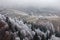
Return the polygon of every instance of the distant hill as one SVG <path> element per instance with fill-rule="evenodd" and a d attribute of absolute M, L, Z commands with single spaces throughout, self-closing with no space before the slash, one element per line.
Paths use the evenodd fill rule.
<path fill-rule="evenodd" d="M 11 8 L 0 8 L 0 14 L 2 10 L 3 11 L 6 11 L 4 10 L 9 9 L 18 10 L 28 14 L 30 15 L 34 14 L 32 15 L 44 15 L 45 16 L 50 14 L 55 15 L 56 15 L 60 16 L 60 10 L 59 10 L 55 8 L 47 7 L 43 8 L 33 7 L 13 7 Z M 3 14 L 3 13 L 2 12 L 2 14 Z"/>
<path fill-rule="evenodd" d="M 45 16 L 50 14 L 55 15 L 59 15 L 60 17 L 60 11 L 58 9 L 52 8 L 43 8 L 31 7 L 26 7 L 22 8 L 16 9 L 22 11 L 28 14 L 39 15 L 44 15 Z"/>

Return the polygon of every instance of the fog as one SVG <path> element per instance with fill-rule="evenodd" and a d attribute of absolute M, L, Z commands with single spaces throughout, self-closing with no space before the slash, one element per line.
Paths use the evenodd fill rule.
<path fill-rule="evenodd" d="M 60 0 L 0 0 L 0 7 L 28 7 L 29 6 L 41 8 L 42 7 L 50 7 L 60 9 Z"/>
<path fill-rule="evenodd" d="M 60 40 L 60 21 L 59 23 L 60 19 L 60 0 L 0 0 L 0 40 Z"/>

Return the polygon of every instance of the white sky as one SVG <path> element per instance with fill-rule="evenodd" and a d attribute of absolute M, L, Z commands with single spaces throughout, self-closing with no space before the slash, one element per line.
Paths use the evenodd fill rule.
<path fill-rule="evenodd" d="M 23 6 L 21 5 L 26 6 L 31 6 L 29 5 L 33 6 L 46 7 L 51 7 L 60 9 L 60 0 L 0 0 L 0 6 L 3 5 L 11 6 L 12 5 L 18 5 Z"/>

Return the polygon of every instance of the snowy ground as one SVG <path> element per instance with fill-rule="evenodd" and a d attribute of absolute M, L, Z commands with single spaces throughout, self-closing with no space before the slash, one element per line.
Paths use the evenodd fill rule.
<path fill-rule="evenodd" d="M 59 37 L 55 37 L 55 35 L 52 35 L 52 38 L 48 40 L 60 40 L 60 38 Z"/>

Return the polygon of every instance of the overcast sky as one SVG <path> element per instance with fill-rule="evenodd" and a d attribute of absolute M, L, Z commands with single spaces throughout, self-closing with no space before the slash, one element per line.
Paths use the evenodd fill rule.
<path fill-rule="evenodd" d="M 13 5 L 18 6 L 18 5 L 21 6 L 31 6 L 44 7 L 51 7 L 60 9 L 60 0 L 0 0 L 0 6 L 12 6 L 10 5 L 15 6 Z"/>

